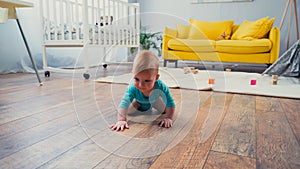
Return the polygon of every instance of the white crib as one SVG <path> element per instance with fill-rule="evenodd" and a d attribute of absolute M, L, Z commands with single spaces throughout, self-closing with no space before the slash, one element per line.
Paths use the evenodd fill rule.
<path fill-rule="evenodd" d="M 45 76 L 50 76 L 50 71 L 59 72 L 67 72 L 74 73 L 75 71 L 84 72 L 84 76 L 87 80 L 89 77 L 88 71 L 89 67 L 88 60 L 88 55 L 84 55 L 84 69 L 61 69 L 47 66 L 47 48 L 74 47 L 85 47 L 87 45 L 98 47 L 103 47 L 104 49 L 114 47 L 139 47 L 140 22 L 140 18 L 139 4 L 135 3 L 129 3 L 122 0 L 44 0 L 40 0 L 40 10 L 43 27 L 43 67 L 45 71 Z M 106 52 L 104 52 L 103 62 L 103 66 L 106 67 L 108 62 L 106 59 Z"/>

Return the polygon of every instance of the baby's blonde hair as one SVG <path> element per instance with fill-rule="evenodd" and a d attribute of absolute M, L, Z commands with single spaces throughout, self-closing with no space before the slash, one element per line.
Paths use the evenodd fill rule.
<path fill-rule="evenodd" d="M 158 72 L 159 66 L 159 60 L 157 56 L 152 52 L 148 50 L 144 50 L 140 52 L 136 55 L 136 56 L 133 63 L 133 67 L 132 71 L 135 75 L 136 74 L 144 70 L 151 69 L 157 70 Z"/>

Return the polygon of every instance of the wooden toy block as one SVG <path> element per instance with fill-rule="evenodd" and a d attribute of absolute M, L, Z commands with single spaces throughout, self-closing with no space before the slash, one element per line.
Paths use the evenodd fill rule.
<path fill-rule="evenodd" d="M 190 69 L 188 67 L 184 67 L 183 70 L 184 74 L 190 73 Z"/>
<path fill-rule="evenodd" d="M 256 80 L 252 79 L 251 81 L 250 79 L 250 85 L 256 85 Z"/>
<path fill-rule="evenodd" d="M 191 68 L 189 67 L 184 67 L 183 69 L 185 74 L 190 73 L 191 72 Z"/>
<path fill-rule="evenodd" d="M 271 81 L 271 85 L 277 85 L 278 84 L 278 80 L 276 80 L 272 79 Z"/>
<path fill-rule="evenodd" d="M 231 72 L 231 69 L 230 68 L 226 68 L 226 72 Z"/>
<path fill-rule="evenodd" d="M 277 85 L 278 83 L 278 75 L 272 75 L 272 77 L 271 82 L 270 80 L 271 85 Z"/>
<path fill-rule="evenodd" d="M 190 71 L 194 74 L 197 74 L 198 73 L 198 69 L 193 69 Z"/>
<path fill-rule="evenodd" d="M 195 69 L 195 67 L 184 67 L 183 69 L 185 74 L 190 73 L 197 74 L 198 73 L 198 69 Z"/>
<path fill-rule="evenodd" d="M 274 80 L 278 80 L 278 75 L 272 75 L 272 79 Z"/>
<path fill-rule="evenodd" d="M 208 84 L 214 84 L 215 83 L 215 79 L 211 78 L 208 79 Z"/>

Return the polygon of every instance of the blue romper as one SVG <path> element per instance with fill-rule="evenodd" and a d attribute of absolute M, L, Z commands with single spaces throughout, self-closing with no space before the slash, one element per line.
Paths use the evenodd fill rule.
<path fill-rule="evenodd" d="M 147 97 L 143 95 L 143 93 L 134 86 L 132 82 L 127 88 L 126 92 L 123 97 L 119 106 L 119 108 L 123 108 L 128 109 L 129 105 L 132 103 L 133 99 L 137 99 L 135 100 L 141 105 L 138 110 L 143 111 L 145 111 L 153 107 L 154 104 L 160 96 L 167 108 L 168 107 L 175 107 L 174 99 L 173 98 L 168 87 L 159 79 L 155 82 L 154 86 L 154 90 L 151 95 L 152 96 Z"/>

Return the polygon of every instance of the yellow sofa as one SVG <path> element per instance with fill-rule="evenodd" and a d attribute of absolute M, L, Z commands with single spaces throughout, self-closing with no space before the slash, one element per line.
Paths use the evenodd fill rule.
<path fill-rule="evenodd" d="M 273 26 L 274 18 L 265 17 L 257 20 L 258 21 L 249 21 L 245 20 L 241 25 L 233 24 L 233 21 L 225 21 L 209 22 L 190 19 L 190 25 L 176 25 L 176 29 L 173 29 L 166 27 L 163 34 L 162 51 L 162 57 L 164 60 L 164 66 L 167 66 L 167 61 L 175 61 L 175 67 L 177 67 L 177 60 L 184 60 L 203 61 L 224 62 L 250 63 L 259 64 L 265 64 L 270 65 L 276 61 L 278 57 L 280 48 L 280 32 L 279 28 Z"/>

